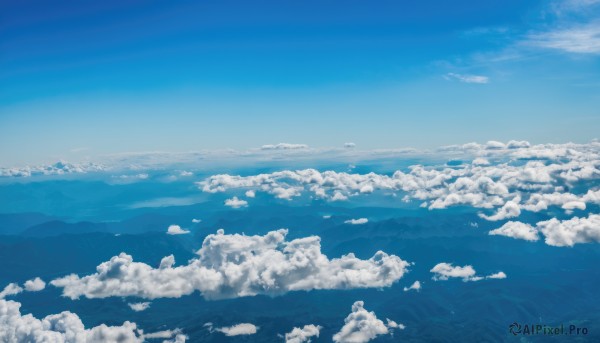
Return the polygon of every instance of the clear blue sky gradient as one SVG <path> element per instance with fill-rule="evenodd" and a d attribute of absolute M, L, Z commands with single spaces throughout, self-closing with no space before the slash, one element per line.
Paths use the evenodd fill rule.
<path fill-rule="evenodd" d="M 225 148 L 241 149 L 282 142 L 303 143 L 313 146 L 340 146 L 345 142 L 355 142 L 360 148 L 429 147 L 473 141 L 524 139 L 534 142 L 583 142 L 600 136 L 600 51 L 593 50 L 594 36 L 580 44 L 589 44 L 591 51 L 575 51 L 557 43 L 555 32 L 580 28 L 598 28 L 599 4 L 577 5 L 584 0 L 558 1 L 450 1 L 444 0 L 396 1 L 121 1 L 4 1 L 0 3 L 0 158 L 2 166 L 47 162 L 59 159 L 75 160 L 109 153 L 152 150 L 178 151 Z M 488 83 L 470 83 L 459 80 L 469 76 L 486 76 Z M 543 47 L 531 41 L 540 36 L 554 39 Z"/>

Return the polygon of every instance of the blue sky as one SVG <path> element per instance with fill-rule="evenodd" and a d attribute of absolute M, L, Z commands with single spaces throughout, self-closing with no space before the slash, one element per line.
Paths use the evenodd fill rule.
<path fill-rule="evenodd" d="M 537 142 L 584 142 L 597 137 L 600 122 L 600 0 L 539 1 L 342 1 L 112 1 L 92 2 L 70 1 L 25 1 L 0 3 L 0 155 L 3 165 L 46 162 L 62 159 L 73 160 L 126 151 L 180 151 L 229 148 L 241 149 L 282 142 L 302 143 L 314 146 L 338 146 L 351 141 L 363 148 L 428 147 L 474 141 L 521 139 Z"/>

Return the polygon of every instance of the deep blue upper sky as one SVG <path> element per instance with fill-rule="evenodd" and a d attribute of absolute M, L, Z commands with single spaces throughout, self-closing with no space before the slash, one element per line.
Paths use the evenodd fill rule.
<path fill-rule="evenodd" d="M 335 146 L 351 140 L 363 147 L 433 146 L 485 139 L 528 139 L 534 141 L 583 141 L 595 138 L 600 127 L 600 86 L 598 0 L 554 1 L 294 1 L 7 1 L 0 3 L 0 156 L 4 164 L 83 158 L 69 151 L 82 151 L 91 156 L 124 151 L 170 150 L 196 150 L 206 148 L 245 148 L 280 142 L 306 143 L 315 146 Z"/>

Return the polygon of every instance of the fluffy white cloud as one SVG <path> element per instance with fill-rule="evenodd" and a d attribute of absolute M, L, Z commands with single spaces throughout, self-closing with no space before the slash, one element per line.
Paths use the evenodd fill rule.
<path fill-rule="evenodd" d="M 482 84 L 486 84 L 489 83 L 489 79 L 487 76 L 475 75 L 461 74 L 453 73 L 449 73 L 445 75 L 445 78 L 449 80 L 455 80 L 466 83 Z"/>
<path fill-rule="evenodd" d="M 194 218 L 193 220 L 192 218 L 192 223 L 196 224 L 202 222 L 202 220 Z"/>
<path fill-rule="evenodd" d="M 504 279 L 508 276 L 503 272 L 502 271 L 492 274 L 489 275 L 484 278 L 488 279 Z"/>
<path fill-rule="evenodd" d="M 311 325 L 306 325 L 302 328 L 295 328 L 290 332 L 285 334 L 285 343 L 310 343 L 313 337 L 319 337 L 321 326 L 310 324 Z"/>
<path fill-rule="evenodd" d="M 379 319 L 377 317 L 374 312 L 365 310 L 363 301 L 356 301 L 352 306 L 352 311 L 345 319 L 345 324 L 338 333 L 333 336 L 333 341 L 337 343 L 365 343 L 375 338 L 380 335 L 384 335 L 391 332 L 390 328 L 398 328 L 399 326 L 396 322 L 392 321 L 387 322 L 392 325 L 389 326 Z"/>
<path fill-rule="evenodd" d="M 502 220 L 510 218 L 517 217 L 521 214 L 519 203 L 520 201 L 520 197 L 518 197 L 513 200 L 506 202 L 494 215 L 488 216 L 484 214 L 478 214 L 483 218 L 490 221 L 495 221 Z"/>
<path fill-rule="evenodd" d="M 447 280 L 450 278 L 461 278 L 465 281 L 474 281 L 476 272 L 471 265 L 467 265 L 463 267 L 457 266 L 456 267 L 451 264 L 447 263 L 439 263 L 429 271 L 435 274 L 432 279 L 436 281 L 441 280 Z"/>
<path fill-rule="evenodd" d="M 419 291 L 420 291 L 421 287 L 422 287 L 420 281 L 415 281 L 412 285 L 408 287 L 404 287 L 404 292 L 412 290 Z"/>
<path fill-rule="evenodd" d="M 245 192 L 245 196 L 249 198 L 254 198 L 255 196 L 255 191 L 251 190 L 249 190 Z"/>
<path fill-rule="evenodd" d="M 133 311 L 140 312 L 145 310 L 149 308 L 151 304 L 150 302 L 140 302 L 138 303 L 128 303 L 128 305 Z"/>
<path fill-rule="evenodd" d="M 0 292 L 0 299 L 4 299 L 5 297 L 15 295 L 20 293 L 23 292 L 23 288 L 21 287 L 16 283 L 10 283 L 1 291 Z"/>
<path fill-rule="evenodd" d="M 181 334 L 179 330 L 161 332 L 161 335 L 149 334 L 145 335 L 134 323 L 127 321 L 120 326 L 108 326 L 104 324 L 88 329 L 86 329 L 80 318 L 76 314 L 66 311 L 59 314 L 51 314 L 39 320 L 30 314 L 22 315 L 20 311 L 21 303 L 0 299 L 0 341 L 10 343 L 14 342 L 43 343 L 90 343 L 113 342 L 125 342 L 130 343 L 143 342 L 147 339 L 158 338 L 170 338 L 176 335 L 174 342 L 181 343 L 185 342 L 185 336 Z"/>
<path fill-rule="evenodd" d="M 454 266 L 450 263 L 439 263 L 430 270 L 430 272 L 434 273 L 433 280 L 438 281 L 442 280 L 444 281 L 450 278 L 461 278 L 464 282 L 471 281 L 479 281 L 485 279 L 501 279 L 506 278 L 506 274 L 504 272 L 500 272 L 483 277 L 478 275 L 477 277 L 475 269 L 471 265 L 467 265 L 462 267 L 458 266 Z"/>
<path fill-rule="evenodd" d="M 537 229 L 530 225 L 522 222 L 509 221 L 497 229 L 493 230 L 488 233 L 491 235 L 498 235 L 531 241 L 537 241 L 539 238 Z"/>
<path fill-rule="evenodd" d="M 191 231 L 182 229 L 179 225 L 171 225 L 168 227 L 167 234 L 172 235 L 176 235 L 187 234 L 191 233 L 189 232 Z"/>
<path fill-rule="evenodd" d="M 215 331 L 221 332 L 227 336 L 251 335 L 255 334 L 259 328 L 253 324 L 249 323 L 241 323 L 229 327 L 225 327 L 215 328 Z"/>
<path fill-rule="evenodd" d="M 368 219 L 366 218 L 360 218 L 358 219 L 352 219 L 344 221 L 344 223 L 354 225 L 359 225 L 368 223 Z"/>
<path fill-rule="evenodd" d="M 261 146 L 261 150 L 290 150 L 303 149 L 307 149 L 308 145 L 304 144 L 300 144 L 282 143 L 277 143 L 279 144 L 272 145 L 270 144 Z"/>
<path fill-rule="evenodd" d="M 568 220 L 560 221 L 555 218 L 537 223 L 537 229 L 544 234 L 546 244 L 554 246 L 572 246 L 578 243 L 600 242 L 600 215 L 594 214 L 590 214 L 587 218 L 583 217 L 582 218 L 576 217 Z"/>
<path fill-rule="evenodd" d="M 35 292 L 43 290 L 45 288 L 46 284 L 41 278 L 37 277 L 36 278 L 29 280 L 24 283 L 24 287 L 26 291 Z"/>
<path fill-rule="evenodd" d="M 198 252 L 199 257 L 189 261 L 187 265 L 175 267 L 173 255 L 164 258 L 157 269 L 144 263 L 134 262 L 132 256 L 122 253 L 99 265 L 95 274 L 81 277 L 74 274 L 53 280 L 52 285 L 63 288 L 63 295 L 72 299 L 82 296 L 90 298 L 102 298 L 112 296 L 132 296 L 149 299 L 165 297 L 178 297 L 198 291 L 207 299 L 231 298 L 261 294 L 278 295 L 291 291 L 321 289 L 379 288 L 390 286 L 406 274 L 409 263 L 396 256 L 379 251 L 369 260 L 361 260 L 350 254 L 331 259 L 321 253 L 320 237 L 314 236 L 286 241 L 287 229 L 270 232 L 263 236 L 225 235 L 223 230 L 207 236 Z"/>
<path fill-rule="evenodd" d="M 226 199 L 224 203 L 225 205 L 233 208 L 247 207 L 248 206 L 248 202 L 244 200 L 241 200 L 234 196 L 234 197 L 230 199 Z"/>

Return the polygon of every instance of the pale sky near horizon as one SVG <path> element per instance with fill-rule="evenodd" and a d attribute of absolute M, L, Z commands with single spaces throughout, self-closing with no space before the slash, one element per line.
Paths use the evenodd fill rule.
<path fill-rule="evenodd" d="M 0 166 L 79 159 L 127 151 L 185 151 L 207 149 L 248 149 L 282 142 L 307 144 L 314 147 L 338 147 L 349 141 L 364 149 L 409 147 L 426 148 L 477 141 L 521 139 L 534 142 L 588 142 L 600 133 L 600 8 L 600 0 L 538 1 L 428 1 L 375 1 L 209 1 L 195 2 L 146 1 L 60 2 L 32 1 L 0 4 Z"/>

